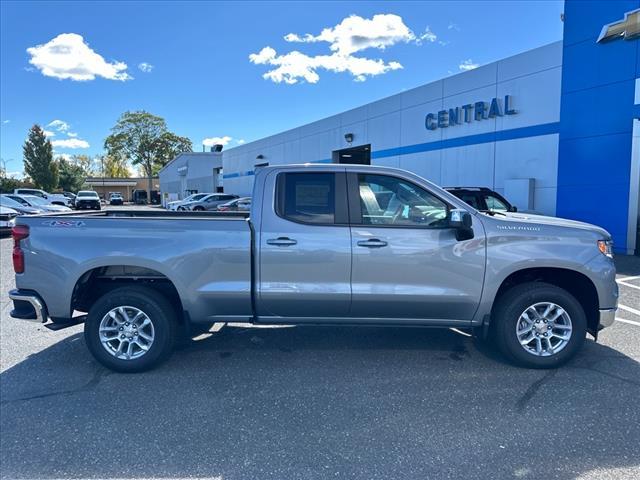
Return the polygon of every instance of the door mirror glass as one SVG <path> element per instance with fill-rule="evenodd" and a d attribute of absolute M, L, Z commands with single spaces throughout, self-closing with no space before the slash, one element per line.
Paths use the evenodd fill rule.
<path fill-rule="evenodd" d="M 449 227 L 457 229 L 470 229 L 472 225 L 472 221 L 470 213 L 465 210 L 461 209 L 454 209 L 450 211 L 449 218 Z"/>

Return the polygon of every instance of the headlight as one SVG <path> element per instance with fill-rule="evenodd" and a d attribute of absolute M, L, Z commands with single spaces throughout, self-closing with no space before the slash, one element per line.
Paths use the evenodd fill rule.
<path fill-rule="evenodd" d="M 613 258 L 613 251 L 612 249 L 613 245 L 613 241 L 611 240 L 600 240 L 596 243 L 598 243 L 598 248 L 601 253 L 610 258 Z"/>

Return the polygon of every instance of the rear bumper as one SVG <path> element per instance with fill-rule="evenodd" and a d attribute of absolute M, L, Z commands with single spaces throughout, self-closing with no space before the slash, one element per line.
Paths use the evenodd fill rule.
<path fill-rule="evenodd" d="M 615 321 L 615 316 L 617 309 L 613 308 L 614 309 L 599 309 L 599 321 L 598 330 L 611 326 Z"/>
<path fill-rule="evenodd" d="M 35 292 L 26 290 L 21 290 L 11 290 L 9 293 L 9 297 L 13 302 L 14 308 L 10 313 L 11 317 L 18 319 L 32 321 L 39 323 L 45 323 L 48 319 L 48 313 L 44 302 Z"/>

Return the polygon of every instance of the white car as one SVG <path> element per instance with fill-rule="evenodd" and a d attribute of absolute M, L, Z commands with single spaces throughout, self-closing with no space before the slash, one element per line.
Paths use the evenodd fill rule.
<path fill-rule="evenodd" d="M 65 206 L 52 204 L 43 198 L 39 196 L 31 195 L 25 195 L 7 194 L 6 196 L 14 200 L 23 205 L 35 208 L 42 210 L 47 213 L 57 212 L 55 213 L 66 212 L 71 211 L 71 209 Z"/>
<path fill-rule="evenodd" d="M 168 210 L 175 211 L 179 209 L 177 208 L 189 202 L 196 201 L 200 200 L 210 194 L 208 193 L 194 193 L 183 199 L 166 203 L 166 207 Z"/>
<path fill-rule="evenodd" d="M 42 190 L 38 189 L 22 188 L 13 190 L 15 195 L 30 195 L 37 196 L 46 200 L 51 204 L 56 205 L 67 206 L 67 207 L 71 206 L 71 200 L 66 196 L 62 194 L 48 193 Z"/>
<path fill-rule="evenodd" d="M 15 219 L 18 215 L 18 212 L 10 208 L 6 207 L 0 205 L 0 232 L 4 233 L 11 230 L 15 223 Z"/>

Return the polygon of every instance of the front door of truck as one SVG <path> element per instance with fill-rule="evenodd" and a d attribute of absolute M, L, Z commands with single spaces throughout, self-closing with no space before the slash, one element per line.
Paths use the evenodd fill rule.
<path fill-rule="evenodd" d="M 310 168 L 309 171 L 275 172 L 265 179 L 265 198 L 275 198 L 274 204 L 263 204 L 258 243 L 258 313 L 259 317 L 274 316 L 314 320 L 326 318 L 344 317 L 348 315 L 351 301 L 351 236 L 348 222 L 345 173 Z"/>
<path fill-rule="evenodd" d="M 482 292 L 485 260 L 485 245 L 483 227 L 474 219 L 475 239 L 457 241 L 455 230 L 447 227 L 447 217 L 450 206 L 442 199 L 427 189 L 400 177 L 386 174 L 348 173 L 348 183 L 350 203 L 353 260 L 352 265 L 352 302 L 351 315 L 356 318 L 458 320 L 471 320 L 479 304 Z"/>

